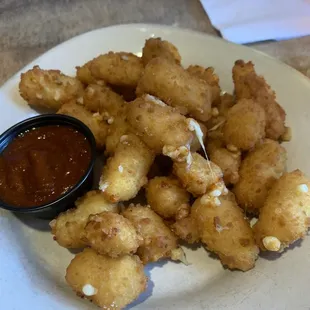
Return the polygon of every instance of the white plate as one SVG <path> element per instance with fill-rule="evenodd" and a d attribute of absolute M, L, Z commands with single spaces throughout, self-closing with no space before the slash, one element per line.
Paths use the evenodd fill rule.
<path fill-rule="evenodd" d="M 293 127 L 293 141 L 286 145 L 289 154 L 288 169 L 301 168 L 305 173 L 310 174 L 310 163 L 308 156 L 310 149 L 309 129 L 308 125 L 310 109 L 310 83 L 308 79 L 293 69 L 259 52 L 199 33 L 165 26 L 139 25 L 123 25 L 96 30 L 76 37 L 56 47 L 29 64 L 22 72 L 36 64 L 44 68 L 57 68 L 68 74 L 75 74 L 75 65 L 80 65 L 99 54 L 111 51 L 129 51 L 140 55 L 145 39 L 149 37 L 161 37 L 172 42 L 178 47 L 183 59 L 183 65 L 196 64 L 207 66 L 213 65 L 220 77 L 222 89 L 232 91 L 231 69 L 236 59 L 252 60 L 256 65 L 257 71 L 262 74 L 276 91 L 278 100 L 287 112 L 287 123 Z M 289 250 L 274 261 L 272 257 L 259 259 L 254 270 L 244 273 L 224 270 L 219 261 L 212 258 L 202 249 L 186 251 L 188 259 L 193 265 L 187 267 L 181 264 L 171 263 L 160 263 L 146 268 L 150 278 L 149 289 L 134 305 L 134 309 L 299 309 L 309 309 L 310 303 L 309 285 L 310 281 L 310 238 L 306 238 L 301 245 Z M 43 310 L 96 309 L 96 307 L 76 297 L 64 280 L 65 269 L 73 255 L 53 241 L 46 222 L 19 219 L 8 212 L 0 211 L 0 309 L 22 309 Z M 35 114 L 18 95 L 19 72 L 3 86 L 0 92 L 0 132 L 17 122 Z"/>

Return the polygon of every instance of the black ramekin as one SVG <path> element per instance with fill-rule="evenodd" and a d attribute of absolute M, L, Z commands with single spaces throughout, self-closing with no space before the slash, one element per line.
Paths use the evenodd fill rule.
<path fill-rule="evenodd" d="M 69 126 L 74 128 L 83 134 L 87 139 L 90 145 L 91 151 L 91 160 L 86 172 L 76 185 L 64 194 L 52 202 L 43 205 L 32 207 L 18 207 L 10 205 L 2 201 L 0 196 L 0 207 L 16 213 L 30 214 L 40 218 L 51 219 L 58 215 L 60 213 L 73 206 L 76 199 L 84 194 L 91 189 L 92 186 L 94 165 L 96 157 L 96 143 L 93 135 L 89 128 L 80 121 L 78 119 L 64 115 L 54 114 L 44 114 L 27 119 L 13 126 L 4 132 L 0 137 L 0 155 L 11 141 L 21 133 L 26 131 L 28 129 L 51 125 L 56 125 Z"/>

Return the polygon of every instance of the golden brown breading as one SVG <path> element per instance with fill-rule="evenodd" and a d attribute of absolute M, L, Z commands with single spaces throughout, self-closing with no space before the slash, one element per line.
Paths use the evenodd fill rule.
<path fill-rule="evenodd" d="M 207 124 L 208 130 L 208 138 L 206 143 L 206 147 L 209 155 L 210 160 L 220 167 L 223 173 L 224 177 L 223 177 L 226 184 L 234 184 L 238 181 L 239 177 L 239 169 L 241 161 L 241 151 L 240 151 L 234 147 L 232 149 L 230 144 L 227 149 L 224 139 L 224 135 L 223 133 L 225 124 L 229 111 L 235 104 L 234 96 L 230 94 L 226 93 L 221 96 L 221 100 L 217 107 L 212 109 L 216 110 L 215 116 L 210 119 Z"/>
<path fill-rule="evenodd" d="M 258 222 L 254 225 L 254 230 L 256 241 L 262 250 L 279 251 L 293 243 L 297 240 L 304 237 L 309 227 L 310 207 L 310 181 L 299 169 L 292 172 L 283 174 L 273 185 L 268 195 L 264 205 L 261 209 Z"/>
<path fill-rule="evenodd" d="M 145 96 L 137 98 L 135 101 L 131 102 L 127 117 L 129 123 L 135 131 L 138 136 L 153 150 L 158 154 L 162 153 L 163 147 L 168 146 L 177 147 L 190 145 L 194 138 L 194 134 L 189 130 L 188 119 L 155 97 L 146 94 Z"/>
<path fill-rule="evenodd" d="M 239 101 L 228 111 L 227 118 L 226 122 L 223 129 L 223 135 L 226 145 L 232 145 L 242 150 L 248 150 L 252 148 L 265 137 L 266 117 L 265 112 L 261 106 L 252 100 L 248 99 L 244 99 Z"/>
<path fill-rule="evenodd" d="M 120 86 L 136 87 L 139 80 L 143 71 L 142 59 L 131 53 L 121 52 L 111 52 L 99 56 L 92 61 L 90 68 L 92 75 L 97 79 L 101 79 L 110 84 Z"/>
<path fill-rule="evenodd" d="M 86 85 L 93 84 L 103 85 L 106 83 L 102 80 L 97 80 L 91 73 L 90 67 L 92 63 L 92 60 L 90 60 L 82 66 L 81 67 L 79 66 L 76 67 L 76 78 Z"/>
<path fill-rule="evenodd" d="M 192 216 L 191 215 L 189 216 L 178 220 L 173 224 L 171 226 L 172 231 L 182 240 L 186 241 L 187 243 L 192 244 L 198 242 L 199 242 L 200 239 L 199 234 L 196 223 Z"/>
<path fill-rule="evenodd" d="M 197 225 L 201 241 L 206 244 L 207 248 L 218 255 L 223 265 L 231 269 L 238 269 L 245 271 L 253 268 L 259 252 L 254 240 L 254 236 L 248 221 L 244 218 L 244 214 L 235 201 L 233 194 L 229 193 L 229 195 L 221 196 L 219 198 L 221 204 L 219 206 L 215 204 L 210 196 L 205 195 L 197 199 L 194 203 L 192 209 L 192 215 Z"/>
<path fill-rule="evenodd" d="M 107 202 L 103 194 L 99 191 L 90 191 L 80 198 L 75 202 L 76 208 L 70 209 L 58 215 L 59 216 L 50 223 L 50 224 L 54 238 L 58 244 L 66 248 L 80 248 L 86 246 L 85 242 L 81 238 L 85 226 L 87 222 L 88 218 L 91 214 L 96 214 L 105 211 L 118 212 L 118 207 L 114 204 Z"/>
<path fill-rule="evenodd" d="M 214 185 L 221 181 L 223 175 L 221 170 L 218 166 L 211 162 L 207 160 L 203 157 L 197 153 L 191 153 L 191 157 L 192 157 L 190 165 L 185 162 L 180 162 L 174 161 L 173 166 L 173 173 L 178 177 L 182 184 L 184 188 L 195 196 L 203 195 Z"/>
<path fill-rule="evenodd" d="M 275 182 L 286 169 L 286 150 L 277 142 L 272 140 L 266 139 L 262 144 L 257 146 L 254 150 L 248 153 L 248 154 L 242 162 L 239 172 L 240 177 L 239 181 L 235 186 L 233 190 L 239 205 L 247 211 L 253 213 L 258 213 L 261 207 L 264 205 L 268 192 Z"/>
<path fill-rule="evenodd" d="M 285 131 L 285 112 L 281 106 L 277 102 L 275 93 L 266 82 L 264 78 L 256 74 L 253 62 L 248 62 L 246 63 L 242 60 L 237 60 L 233 68 L 233 78 L 235 86 L 235 91 L 237 99 L 252 99 L 261 105 L 265 111 L 266 115 L 266 137 L 271 139 L 278 140 Z"/>
<path fill-rule="evenodd" d="M 143 262 L 145 264 L 149 262 L 155 262 L 163 258 L 168 258 L 172 256 L 178 250 L 177 239 L 168 227 L 164 223 L 161 217 L 154 212 L 151 208 L 147 206 L 135 205 L 131 204 L 125 211 L 123 211 L 122 215 L 131 221 L 140 235 L 144 238 L 144 242 L 138 249 L 137 253 Z M 175 261 L 176 260 L 180 259 L 174 257 Z"/>
<path fill-rule="evenodd" d="M 147 174 L 155 157 L 154 153 L 134 134 L 127 134 L 129 135 L 122 136 L 118 144 L 113 156 L 108 159 L 103 171 L 100 181 L 99 187 L 104 193 L 107 200 L 113 202 L 130 200 L 136 196 L 141 187 L 147 183 Z"/>
<path fill-rule="evenodd" d="M 223 173 L 223 177 L 225 184 L 234 184 L 238 182 L 239 178 L 239 169 L 241 162 L 241 152 L 237 151 L 233 152 L 224 147 L 224 145 L 218 138 L 217 140 L 213 139 L 207 139 L 207 149 L 209 156 L 210 160 L 214 163 L 219 166 Z"/>
<path fill-rule="evenodd" d="M 121 96 L 114 92 L 107 86 L 101 86 L 93 84 L 90 84 L 85 90 L 83 98 L 83 105 L 89 110 L 93 112 L 98 112 L 104 116 L 107 120 L 107 121 L 111 120 L 110 123 L 113 123 L 114 118 L 124 114 L 126 111 L 127 105 L 124 101 Z"/>
<path fill-rule="evenodd" d="M 144 273 L 144 267 L 140 260 L 137 256 L 131 256 L 127 255 L 117 258 L 111 258 L 107 256 L 97 254 L 94 250 L 88 248 L 75 256 L 68 267 L 66 273 L 66 281 L 77 294 L 77 295 L 90 300 L 103 309 L 122 309 L 136 299 L 147 287 L 147 278 Z"/>
<path fill-rule="evenodd" d="M 150 38 L 145 41 L 145 44 L 142 51 L 142 59 L 144 66 L 146 66 L 148 62 L 152 60 L 153 58 L 157 58 L 158 57 L 166 59 L 166 60 L 174 63 L 179 64 L 181 63 L 181 57 L 179 53 L 177 48 L 171 43 L 160 38 Z"/>
<path fill-rule="evenodd" d="M 220 103 L 220 95 L 221 89 L 219 85 L 219 79 L 218 75 L 214 72 L 214 68 L 212 67 L 205 68 L 197 65 L 190 65 L 186 70 L 191 74 L 205 81 L 211 86 L 212 90 L 212 104 L 216 106 Z"/>
<path fill-rule="evenodd" d="M 39 66 L 35 66 L 26 72 L 21 74 L 21 79 L 19 85 L 20 96 L 29 103 L 28 104 L 38 107 L 43 107 L 55 110 L 59 109 L 63 104 L 73 99 L 79 98 L 82 94 L 84 88 L 82 83 L 78 79 L 64 75 L 58 70 L 43 70 Z"/>
<path fill-rule="evenodd" d="M 162 217 L 167 219 L 171 218 L 176 219 L 180 219 L 188 216 L 190 208 L 189 199 L 190 201 L 190 194 L 183 188 L 178 179 L 171 177 L 155 177 L 149 181 L 146 187 L 146 194 L 147 202 L 151 207 L 154 211 Z"/>
<path fill-rule="evenodd" d="M 121 137 L 130 133 L 134 132 L 129 124 L 126 119 L 126 115 L 122 115 L 124 116 L 119 116 L 114 118 L 108 129 L 108 134 L 106 139 L 106 143 L 105 154 L 110 156 L 113 155 L 120 141 Z"/>
<path fill-rule="evenodd" d="M 108 124 L 104 121 L 102 116 L 98 113 L 93 114 L 82 106 L 73 101 L 66 103 L 58 110 L 57 114 L 62 114 L 77 118 L 79 120 L 89 127 L 95 138 L 98 150 L 104 147 L 106 139 L 108 132 Z"/>
<path fill-rule="evenodd" d="M 84 229 L 83 240 L 90 247 L 100 254 L 107 255 L 111 257 L 117 257 L 122 255 L 135 253 L 143 241 L 142 237 L 137 233 L 135 228 L 130 221 L 119 214 L 111 212 L 103 212 L 101 213 L 89 216 L 87 223 Z"/>
<path fill-rule="evenodd" d="M 211 116 L 212 87 L 204 81 L 192 75 L 178 65 L 161 58 L 155 58 L 148 63 L 140 80 L 139 81 L 136 92 L 138 96 L 145 94 L 154 95 L 173 107 L 177 107 L 183 115 L 189 114 L 199 121 L 207 121 Z"/>

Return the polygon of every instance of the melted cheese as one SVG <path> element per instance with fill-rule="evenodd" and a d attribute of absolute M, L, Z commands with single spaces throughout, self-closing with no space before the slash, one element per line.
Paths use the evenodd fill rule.
<path fill-rule="evenodd" d="M 216 181 L 215 175 L 210 164 L 210 161 L 205 148 L 203 141 L 203 133 L 199 124 L 196 120 L 192 119 L 189 119 L 189 129 L 190 131 L 194 131 L 197 138 L 204 152 L 206 159 L 207 159 L 210 171 L 215 182 L 215 179 Z"/>
<path fill-rule="evenodd" d="M 83 294 L 86 296 L 90 296 L 97 295 L 95 294 L 99 291 L 97 289 L 90 284 L 85 284 L 82 289 Z"/>
<path fill-rule="evenodd" d="M 157 98 L 151 95 L 147 94 L 145 97 L 146 100 L 161 106 L 165 107 L 167 105 L 164 102 Z"/>

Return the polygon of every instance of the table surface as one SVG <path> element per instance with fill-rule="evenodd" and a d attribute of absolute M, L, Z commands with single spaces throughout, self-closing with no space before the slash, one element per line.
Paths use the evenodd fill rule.
<path fill-rule="evenodd" d="M 212 35 L 219 36 L 218 32 L 213 28 L 206 14 L 198 0 L 86 0 L 0 0 L 0 85 L 4 83 L 7 79 L 36 57 L 58 44 L 72 37 L 90 30 L 115 24 L 128 23 L 151 23 L 171 25 L 178 27 L 188 28 L 204 32 Z M 253 44 L 251 46 L 277 58 L 299 70 L 310 77 L 310 36 L 277 42 L 272 41 Z"/>

